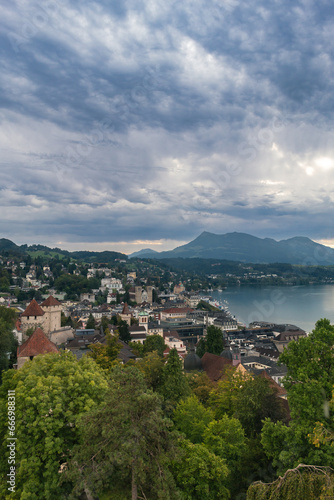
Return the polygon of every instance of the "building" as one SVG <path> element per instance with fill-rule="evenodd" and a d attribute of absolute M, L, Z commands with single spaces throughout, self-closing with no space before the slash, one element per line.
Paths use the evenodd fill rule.
<path fill-rule="evenodd" d="M 35 299 L 33 299 L 22 314 L 21 317 L 21 329 L 23 333 L 26 333 L 28 329 L 33 328 L 34 330 L 40 327 L 49 338 L 52 331 L 61 330 L 61 317 L 62 307 L 60 302 L 52 296 L 50 296 L 39 305 Z"/>
<path fill-rule="evenodd" d="M 17 348 L 17 363 L 16 368 L 20 369 L 26 361 L 32 360 L 36 356 L 42 354 L 59 352 L 57 346 L 47 338 L 41 328 L 37 328 L 34 332 L 22 345 Z"/>
<path fill-rule="evenodd" d="M 194 311 L 190 308 L 186 307 L 172 307 L 162 310 L 160 313 L 160 319 L 163 321 L 169 319 L 177 319 L 186 318 L 188 313 Z"/>
<path fill-rule="evenodd" d="M 145 327 L 141 325 L 142 326 L 137 325 L 133 325 L 129 327 L 129 332 L 131 337 L 131 341 L 135 342 L 139 342 L 142 344 L 144 343 L 147 337 L 147 333 Z"/>
<path fill-rule="evenodd" d="M 125 301 L 124 306 L 122 311 L 119 315 L 123 321 L 127 321 L 126 322 L 130 327 L 131 325 L 131 316 L 132 316 L 127 303 Z"/>
<path fill-rule="evenodd" d="M 139 326 L 144 326 L 147 334 L 148 330 L 148 315 L 145 311 L 139 313 L 138 318 Z"/>
<path fill-rule="evenodd" d="M 87 301 L 94 303 L 95 301 L 95 294 L 93 293 L 81 293 L 80 296 L 80 302 Z"/>
<path fill-rule="evenodd" d="M 35 299 L 33 299 L 22 314 L 21 317 L 21 329 L 24 334 L 30 328 L 36 329 L 44 327 L 45 313 L 39 305 Z"/>
<path fill-rule="evenodd" d="M 53 331 L 61 329 L 61 319 L 62 305 L 58 300 L 51 296 L 50 295 L 47 299 L 42 302 L 40 306 L 45 313 L 44 328 L 45 333 L 49 333 Z"/>
<path fill-rule="evenodd" d="M 133 287 L 129 290 L 130 300 L 135 302 L 138 304 L 142 304 L 143 302 L 147 302 L 152 305 L 153 299 L 153 288 L 152 286 L 148 286 L 144 289 L 140 286 L 136 286 L 134 287 Z"/>

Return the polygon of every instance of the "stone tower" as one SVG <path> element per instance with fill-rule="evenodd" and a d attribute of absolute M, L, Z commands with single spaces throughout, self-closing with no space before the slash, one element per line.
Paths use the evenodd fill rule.
<path fill-rule="evenodd" d="M 39 305 L 35 299 L 33 299 L 22 314 L 21 317 L 21 329 L 24 334 L 31 326 L 34 330 L 41 327 L 44 331 L 45 325 L 45 313 Z"/>
<path fill-rule="evenodd" d="M 61 314 L 62 308 L 61 304 L 58 300 L 51 296 L 50 296 L 41 303 L 41 307 L 45 313 L 44 330 L 45 333 L 48 334 L 53 331 L 61 329 Z"/>
<path fill-rule="evenodd" d="M 124 306 L 122 312 L 120 315 L 121 318 L 124 322 L 125 320 L 130 327 L 131 325 L 131 316 L 132 316 L 130 311 L 129 310 L 128 305 L 125 301 Z"/>
<path fill-rule="evenodd" d="M 142 302 L 142 287 L 140 286 L 135 286 L 135 300 L 137 304 L 141 304 Z"/>
<path fill-rule="evenodd" d="M 153 288 L 152 286 L 148 286 L 146 287 L 147 295 L 147 302 L 150 304 L 154 303 L 153 302 Z"/>

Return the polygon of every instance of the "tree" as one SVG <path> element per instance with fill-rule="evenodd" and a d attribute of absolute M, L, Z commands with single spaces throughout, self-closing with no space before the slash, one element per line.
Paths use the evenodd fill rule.
<path fill-rule="evenodd" d="M 192 443 L 203 443 L 203 436 L 206 428 L 214 418 L 213 413 L 210 409 L 206 409 L 198 400 L 196 396 L 192 395 L 186 399 L 179 402 L 173 414 L 173 419 L 178 430 L 182 432 Z"/>
<path fill-rule="evenodd" d="M 16 360 L 16 356 L 17 342 L 14 336 L 13 331 L 15 325 L 16 315 L 15 311 L 13 309 L 0 306 L 0 381 L 1 379 L 1 375 L 3 371 L 8 369 Z"/>
<path fill-rule="evenodd" d="M 326 422 L 326 415 L 324 412 L 324 402 L 331 400 L 334 381 L 334 359 L 333 355 L 334 341 L 334 328 L 327 319 L 322 319 L 317 322 L 315 328 L 311 334 L 307 337 L 302 338 L 297 341 L 291 341 L 280 357 L 280 362 L 286 365 L 288 369 L 288 373 L 284 380 L 284 387 L 288 390 L 289 403 L 291 411 L 291 415 L 294 420 L 298 420 L 299 425 L 304 424 L 313 423 L 317 421 Z"/>
<path fill-rule="evenodd" d="M 241 424 L 238 419 L 224 415 L 221 420 L 211 420 L 208 424 L 203 434 L 203 442 L 211 452 L 225 460 L 230 469 L 234 468 L 236 463 L 241 457 L 245 451 L 246 443 L 245 434 Z"/>
<path fill-rule="evenodd" d="M 196 348 L 196 354 L 201 358 L 202 358 L 206 351 L 206 342 L 205 338 L 202 337 L 199 341 Z"/>
<path fill-rule="evenodd" d="M 234 395 L 232 404 L 233 406 L 233 416 L 239 419 L 248 437 L 253 437 L 260 434 L 263 424 L 264 418 L 269 418 L 273 421 L 285 420 L 286 414 L 281 399 L 277 397 L 276 391 L 273 389 L 268 380 L 259 376 L 252 378 L 248 378 Z"/>
<path fill-rule="evenodd" d="M 145 353 L 144 358 L 140 360 L 136 363 L 136 367 L 143 373 L 146 384 L 155 391 L 159 389 L 162 384 L 164 364 L 163 360 L 156 351 Z"/>
<path fill-rule="evenodd" d="M 128 344 L 132 351 L 135 355 L 136 357 L 141 358 L 144 356 L 144 345 L 139 342 L 134 341 L 130 341 Z"/>
<path fill-rule="evenodd" d="M 119 335 L 120 340 L 127 343 L 131 340 L 131 334 L 130 336 L 129 326 L 127 322 L 123 320 L 120 320 L 118 324 L 118 328 L 117 328 Z"/>
<path fill-rule="evenodd" d="M 289 468 L 294 468 L 301 463 L 321 465 L 334 467 L 334 455 L 331 443 L 318 441 L 314 433 L 316 428 L 322 424 L 330 432 L 334 432 L 334 421 L 330 414 L 330 403 L 334 382 L 334 359 L 333 355 L 334 339 L 334 328 L 327 319 L 317 321 L 314 331 L 309 336 L 296 341 L 291 341 L 280 357 L 280 361 L 287 366 L 288 372 L 283 383 L 288 392 L 288 400 L 292 418 L 287 429 L 281 423 L 276 424 L 268 420 L 264 424 L 262 434 L 262 442 L 268 457 L 273 458 L 273 464 L 278 468 L 278 472 L 282 474 Z"/>
<path fill-rule="evenodd" d="M 109 333 L 106 334 L 107 344 L 101 344 L 100 343 L 94 344 L 89 344 L 90 352 L 88 352 L 87 356 L 95 360 L 98 365 L 105 370 L 109 371 L 114 366 L 117 359 L 122 346 L 117 335 L 113 336 Z"/>
<path fill-rule="evenodd" d="M 158 355 L 162 357 L 164 356 L 164 351 L 167 347 L 162 336 L 158 335 L 148 335 L 144 343 L 144 352 L 146 353 L 154 351 L 157 351 Z"/>
<path fill-rule="evenodd" d="M 243 385 L 250 376 L 250 375 L 239 372 L 234 367 L 230 367 L 225 370 L 223 378 L 219 382 L 216 389 L 215 389 L 210 393 L 209 402 L 210 407 L 214 410 L 216 419 L 220 419 L 226 412 L 229 416 L 233 416 L 234 412 L 234 399 L 237 392 L 241 389 Z"/>
<path fill-rule="evenodd" d="M 220 355 L 224 348 L 223 334 L 220 328 L 219 328 L 212 325 L 207 328 L 207 334 L 205 339 L 200 339 L 199 343 L 197 347 L 197 353 L 201 358 L 206 351 L 213 354 Z"/>
<path fill-rule="evenodd" d="M 189 384 L 192 391 L 197 397 L 202 404 L 206 405 L 209 401 L 210 393 L 214 388 L 214 384 L 208 376 L 203 370 L 202 372 L 192 372 L 187 374 L 187 379 Z"/>
<path fill-rule="evenodd" d="M 7 426 L 7 390 L 14 390 L 16 402 L 16 427 L 15 434 L 17 438 L 16 461 L 16 484 L 17 498 L 42 498 L 48 500 L 58 499 L 69 492 L 70 486 L 68 482 L 61 483 L 61 470 L 69 460 L 73 446 L 79 439 L 77 424 L 77 416 L 91 409 L 103 399 L 108 386 L 104 373 L 94 361 L 85 356 L 79 362 L 71 352 L 63 352 L 36 356 L 32 361 L 26 362 L 20 370 L 10 370 L 5 373 L 0 391 L 0 435 L 2 446 L 0 457 L 0 471 L 2 479 L 0 489 L 0 498 L 6 498 L 6 483 L 8 471 L 8 452 L 6 446 L 8 433 Z"/>
<path fill-rule="evenodd" d="M 173 464 L 173 471 L 177 486 L 181 489 L 184 500 L 222 500 L 230 498 L 229 492 L 226 486 L 229 470 L 224 460 L 208 450 L 203 444 L 194 444 L 185 439 L 180 441 L 179 445 L 183 453 L 178 460 L 175 460 Z"/>
<path fill-rule="evenodd" d="M 312 465 L 299 464 L 296 468 L 287 470 L 285 474 L 271 483 L 267 484 L 260 482 L 253 483 L 249 488 L 247 492 L 247 500 L 324 500 L 334 497 L 334 470 L 329 467 L 320 467 Z"/>
<path fill-rule="evenodd" d="M 69 476 L 76 478 L 76 495 L 80 494 L 85 483 L 98 494 L 105 492 L 112 498 L 116 498 L 115 491 L 122 489 L 126 492 L 126 499 L 131 495 L 132 500 L 139 498 L 175 500 L 179 496 L 167 464 L 169 457 L 175 457 L 174 437 L 171 430 L 171 423 L 163 416 L 160 397 L 147 388 L 143 376 L 136 367 L 125 368 L 117 367 L 112 370 L 109 389 L 104 398 L 104 404 L 81 419 L 82 445 L 76 449 Z"/>
<path fill-rule="evenodd" d="M 104 334 L 108 328 L 110 321 L 106 316 L 102 316 L 101 320 L 101 324 L 100 326 L 102 327 Z"/>
<path fill-rule="evenodd" d="M 95 320 L 91 312 L 90 314 L 86 325 L 86 329 L 95 329 Z"/>
<path fill-rule="evenodd" d="M 160 391 L 168 405 L 175 407 L 178 402 L 183 398 L 185 398 L 190 395 L 190 389 L 182 368 L 182 362 L 179 357 L 177 351 L 174 347 L 169 353 L 163 372 L 163 384 Z"/>

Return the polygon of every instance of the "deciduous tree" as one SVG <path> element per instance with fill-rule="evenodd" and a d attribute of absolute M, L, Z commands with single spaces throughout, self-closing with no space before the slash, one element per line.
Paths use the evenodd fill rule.
<path fill-rule="evenodd" d="M 41 355 L 28 362 L 19 370 L 10 370 L 5 373 L 0 391 L 0 434 L 2 445 L 0 456 L 0 470 L 2 478 L 0 489 L 0 498 L 6 498 L 6 476 L 8 472 L 7 423 L 7 412 L 6 403 L 8 390 L 15 390 L 16 412 L 16 424 L 15 437 L 17 438 L 16 457 L 16 498 L 25 499 L 35 499 L 57 500 L 68 493 L 70 487 L 68 483 L 61 484 L 60 470 L 65 467 L 70 457 L 72 448 L 79 438 L 76 422 L 78 415 L 91 409 L 98 403 L 102 401 L 108 385 L 104 374 L 92 359 L 84 357 L 79 361 L 69 352 Z"/>

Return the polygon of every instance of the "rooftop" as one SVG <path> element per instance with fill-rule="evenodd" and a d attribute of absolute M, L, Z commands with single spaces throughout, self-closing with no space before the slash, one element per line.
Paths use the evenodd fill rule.
<path fill-rule="evenodd" d="M 43 316 L 45 313 L 38 304 L 36 300 L 34 299 L 33 299 L 22 314 L 22 316 L 28 317 L 31 316 Z"/>
<path fill-rule="evenodd" d="M 48 298 L 41 303 L 41 307 L 44 307 L 57 306 L 62 304 L 56 299 L 52 296 L 50 295 Z"/>
<path fill-rule="evenodd" d="M 54 343 L 49 340 L 41 329 L 42 328 L 37 328 L 33 334 L 20 346 L 17 349 L 17 357 L 26 357 L 35 356 L 39 354 L 43 354 L 51 352 L 58 352 L 58 349 Z"/>

